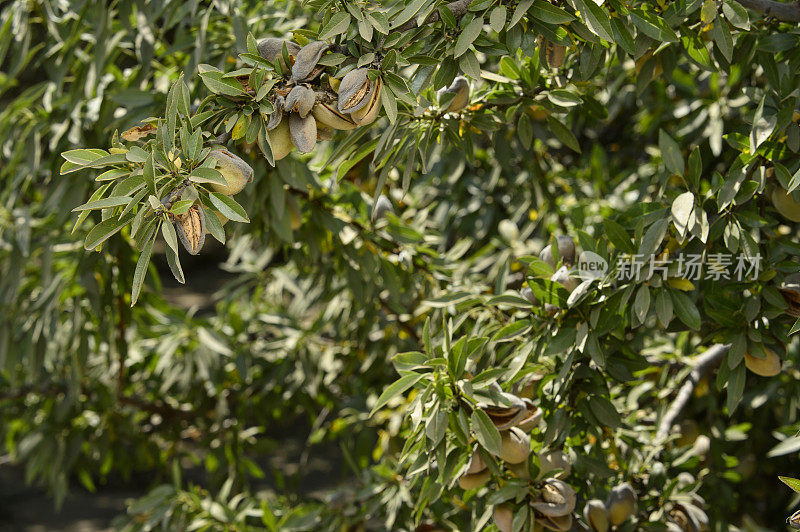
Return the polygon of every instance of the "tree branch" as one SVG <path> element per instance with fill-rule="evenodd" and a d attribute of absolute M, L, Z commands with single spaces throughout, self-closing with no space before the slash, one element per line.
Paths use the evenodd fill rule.
<path fill-rule="evenodd" d="M 683 408 L 687 405 L 697 384 L 708 371 L 718 363 L 721 359 L 730 349 L 730 344 L 715 344 L 696 359 L 696 363 L 687 380 L 683 385 L 666 413 L 660 423 L 656 435 L 655 440 L 660 443 L 664 441 Z"/>
<path fill-rule="evenodd" d="M 735 0 L 744 7 L 777 19 L 782 21 L 795 22 L 800 22 L 800 1 L 796 2 L 784 2 L 773 0 Z M 421 26 L 436 23 L 441 19 L 438 10 L 431 13 L 420 25 L 415 18 L 391 30 L 401 32 L 411 30 Z M 469 4 L 469 0 L 456 0 L 446 5 L 457 19 L 465 15 Z"/>
<path fill-rule="evenodd" d="M 48 396 L 66 392 L 66 386 L 47 385 L 39 387 L 30 386 L 30 385 L 28 386 L 23 386 L 20 388 L 12 390 L 8 390 L 0 393 L 0 401 L 11 401 L 21 399 L 31 394 L 44 395 Z"/>
<path fill-rule="evenodd" d="M 197 413 L 191 410 L 178 408 L 173 407 L 161 401 L 153 402 L 146 401 L 138 398 L 126 396 L 121 396 L 119 399 L 120 403 L 148 413 L 161 415 L 164 419 L 175 419 L 192 420 L 199 417 Z"/>
<path fill-rule="evenodd" d="M 438 9 L 432 13 L 420 24 L 418 24 L 416 19 L 413 18 L 407 22 L 395 28 L 391 28 L 391 31 L 397 31 L 402 32 L 417 28 L 423 25 L 432 24 L 440 20 Z M 445 6 L 452 12 L 456 19 L 458 19 L 466 14 L 469 3 L 469 0 L 458 0 L 449 3 Z"/>
<path fill-rule="evenodd" d="M 409 336 L 413 338 L 418 345 L 422 344 L 420 337 L 417 333 L 416 329 L 407 322 L 402 320 L 400 315 L 391 308 L 388 303 L 384 300 L 379 298 L 380 303 L 382 308 L 389 314 L 394 317 L 399 327 L 405 331 Z"/>
<path fill-rule="evenodd" d="M 150 402 L 143 399 L 121 395 L 117 398 L 121 404 L 133 407 L 141 411 L 160 415 L 167 419 L 178 419 L 191 420 L 200 417 L 198 413 L 191 410 L 186 410 L 168 405 L 162 401 Z M 53 385 L 33 386 L 31 385 L 23 386 L 17 389 L 0 392 L 0 402 L 7 401 L 13 401 L 26 398 L 28 395 L 51 396 L 55 396 L 67 393 L 68 389 L 65 385 L 51 384 Z M 88 390 L 83 390 L 80 392 L 87 396 L 92 393 Z"/>
<path fill-rule="evenodd" d="M 773 0 L 735 0 L 745 7 L 752 10 L 783 21 L 794 22 L 800 22 L 800 2 L 784 2 Z M 391 31 L 406 31 L 417 28 L 421 26 L 436 23 L 441 19 L 438 10 L 431 13 L 420 25 L 415 18 L 395 28 Z M 465 15 L 470 2 L 467 0 L 456 0 L 446 5 L 457 19 Z"/>
<path fill-rule="evenodd" d="M 735 0 L 740 4 L 745 7 L 752 10 L 783 21 L 796 22 L 800 22 L 800 3 L 796 2 L 783 2 L 772 0 Z"/>

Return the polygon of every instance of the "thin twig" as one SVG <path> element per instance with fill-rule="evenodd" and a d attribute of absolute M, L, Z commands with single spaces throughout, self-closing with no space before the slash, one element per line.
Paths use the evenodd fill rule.
<path fill-rule="evenodd" d="M 661 421 L 658 428 L 655 438 L 657 442 L 663 442 L 666 438 L 680 413 L 689 401 L 697 384 L 709 370 L 715 366 L 730 349 L 730 344 L 715 344 L 697 358 L 694 367 L 687 380 L 683 385 Z"/>
<path fill-rule="evenodd" d="M 417 344 L 421 345 L 421 340 L 415 328 L 405 321 L 401 319 L 401 316 L 390 307 L 387 302 L 379 298 L 380 303 L 383 309 L 392 316 L 394 317 L 399 327 L 405 331 L 410 337 L 412 337 Z"/>
<path fill-rule="evenodd" d="M 432 13 L 420 24 L 418 24 L 416 19 L 413 18 L 405 23 L 395 28 L 391 28 L 392 31 L 404 32 L 421 26 L 435 23 L 440 20 L 440 16 L 438 10 Z M 447 4 L 446 7 L 452 12 L 456 19 L 458 19 L 466 14 L 469 3 L 469 0 L 457 0 Z"/>
<path fill-rule="evenodd" d="M 133 407 L 141 411 L 158 414 L 167 419 L 183 419 L 188 420 L 200 417 L 197 413 L 191 410 L 186 410 L 173 407 L 161 401 L 151 402 L 139 398 L 126 396 L 121 396 L 117 398 L 121 404 Z M 30 395 L 47 396 L 55 396 L 69 392 L 67 386 L 54 384 L 53 385 L 35 386 L 23 386 L 15 390 L 11 390 L 0 393 L 0 402 L 5 401 L 11 401 L 23 399 Z M 87 389 L 80 392 L 85 395 L 91 395 Z"/>
<path fill-rule="evenodd" d="M 55 395 L 66 392 L 66 387 L 54 385 L 48 385 L 39 387 L 29 386 L 23 386 L 17 389 L 10 390 L 0 393 L 0 401 L 11 401 L 24 398 L 31 394 L 48 396 Z"/>
<path fill-rule="evenodd" d="M 125 306 L 123 299 L 123 294 L 117 294 L 118 328 L 118 339 L 119 365 L 117 377 L 117 396 L 122 397 L 124 393 L 126 377 L 127 341 L 126 340 Z"/>
<path fill-rule="evenodd" d="M 772 0 L 737 0 L 738 3 L 747 8 L 758 12 L 782 21 L 793 22 L 800 22 L 800 3 L 796 2 L 783 2 Z"/>
<path fill-rule="evenodd" d="M 738 3 L 747 8 L 782 21 L 793 22 L 800 22 L 800 2 L 784 2 L 773 0 L 736 0 Z M 417 19 L 413 19 L 391 30 L 401 32 L 411 30 L 421 26 L 436 23 L 441 19 L 438 10 L 432 13 L 419 25 Z M 467 12 L 470 1 L 466 0 L 457 0 L 446 5 L 457 19 L 464 16 Z"/>

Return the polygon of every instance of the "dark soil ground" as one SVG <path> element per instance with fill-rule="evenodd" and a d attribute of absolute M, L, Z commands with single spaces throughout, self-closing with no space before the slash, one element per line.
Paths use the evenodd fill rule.
<path fill-rule="evenodd" d="M 0 465 L 0 532 L 46 532 L 53 531 L 76 532 L 92 532 L 109 531 L 112 519 L 125 511 L 126 500 L 143 494 L 144 490 L 137 490 L 121 488 L 107 488 L 96 494 L 92 494 L 79 487 L 74 487 L 66 498 L 60 511 L 56 512 L 52 500 L 43 489 L 25 485 L 23 468 L 16 466 Z"/>

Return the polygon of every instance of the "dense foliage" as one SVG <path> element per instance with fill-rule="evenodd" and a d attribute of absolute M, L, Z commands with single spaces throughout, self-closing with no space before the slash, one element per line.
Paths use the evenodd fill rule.
<path fill-rule="evenodd" d="M 68 489 L 102 490 L 103 483 L 148 472 L 152 490 L 118 520 L 122 530 L 541 530 L 753 530 L 785 528 L 793 496 L 777 475 L 793 476 L 800 446 L 797 330 L 800 210 L 800 8 L 766 0 L 676 0 L 511 0 L 360 2 L 337 0 L 295 2 L 17 1 L 5 3 L 0 16 L 0 177 L 0 433 L 5 451 L 61 501 Z M 215 297 L 212 312 L 188 312 L 164 300 L 155 262 L 164 256 L 175 279 L 196 286 L 180 250 L 202 254 L 212 237 L 225 245 L 232 279 Z M 310 456 L 340 450 L 342 484 L 316 478 L 313 496 L 266 467 L 263 459 L 280 450 L 287 432 L 300 430 Z"/>

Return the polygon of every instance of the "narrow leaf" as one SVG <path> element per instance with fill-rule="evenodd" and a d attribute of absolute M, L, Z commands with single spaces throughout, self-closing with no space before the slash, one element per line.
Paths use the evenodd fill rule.
<path fill-rule="evenodd" d="M 153 247 L 155 240 L 155 236 L 149 240 L 142 251 L 137 262 L 133 278 L 131 294 L 131 306 L 134 306 L 138 299 L 146 275 L 147 269 L 149 265 Z"/>
<path fill-rule="evenodd" d="M 402 394 L 413 386 L 426 375 L 425 374 L 415 373 L 410 373 L 412 374 L 405 375 L 387 387 L 378 399 L 375 405 L 370 412 L 370 416 L 374 415 L 379 410 L 389 402 L 393 398 Z"/>

